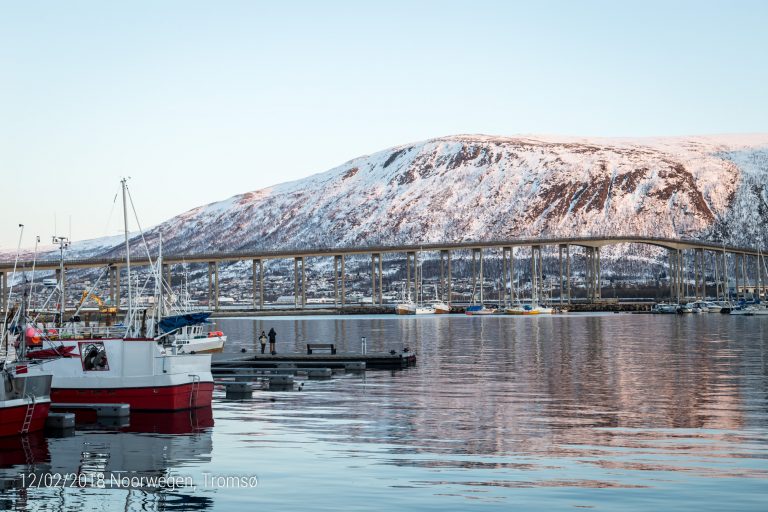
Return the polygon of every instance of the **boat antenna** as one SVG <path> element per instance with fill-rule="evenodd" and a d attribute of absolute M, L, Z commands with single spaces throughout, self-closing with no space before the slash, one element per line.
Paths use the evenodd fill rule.
<path fill-rule="evenodd" d="M 20 248 L 23 234 L 24 226 L 23 224 L 19 224 L 20 231 L 15 260 L 13 270 L 11 276 L 11 284 L 9 287 L 8 297 L 7 298 L 2 325 L 2 330 L 0 330 L 0 343 L 5 342 L 5 352 L 4 357 L 7 358 L 8 350 L 8 340 L 6 339 L 7 333 L 8 313 L 10 309 L 13 290 L 13 284 L 20 255 Z"/>
<path fill-rule="evenodd" d="M 128 309 L 126 315 L 126 319 L 132 319 L 133 309 L 131 272 L 130 261 L 129 229 L 128 223 L 127 204 L 126 198 L 127 178 L 121 179 L 124 220 L 124 231 L 126 254 L 126 263 L 128 287 Z M 131 330 L 131 326 L 129 322 L 126 322 L 128 330 Z"/>

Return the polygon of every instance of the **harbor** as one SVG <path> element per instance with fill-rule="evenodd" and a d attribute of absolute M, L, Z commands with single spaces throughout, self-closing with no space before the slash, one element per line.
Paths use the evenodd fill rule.
<path fill-rule="evenodd" d="M 621 503 L 629 492 L 638 499 L 663 500 L 667 508 L 682 505 L 746 510 L 763 495 L 766 425 L 763 360 L 767 357 L 762 335 L 768 327 L 764 318 L 723 315 L 648 315 L 578 313 L 532 317 L 451 315 L 426 317 L 368 316 L 235 318 L 216 319 L 216 327 L 230 336 L 223 352 L 214 355 L 213 369 L 216 381 L 236 381 L 218 371 L 230 365 L 251 384 L 254 373 L 268 373 L 267 358 L 297 358 L 292 362 L 274 361 L 273 368 L 293 377 L 291 388 L 253 387 L 247 394 L 227 393 L 225 383 L 216 384 L 211 408 L 168 414 L 132 412 L 128 419 L 94 420 L 65 435 L 30 436 L 27 452 L 21 445 L 4 452 L 2 503 L 16 507 L 22 491 L 31 509 L 56 495 L 68 506 L 95 507 L 97 502 L 113 507 L 144 501 L 147 510 L 166 510 L 169 504 L 199 510 L 237 510 L 242 499 L 300 509 L 308 502 L 318 503 L 320 509 L 366 503 L 381 511 L 398 502 L 427 503 L 445 508 L 466 508 L 480 501 L 486 509 L 508 510 L 511 504 L 545 510 Z M 21 488 L 21 474 L 74 471 L 83 459 L 108 476 L 120 468 L 137 477 L 161 474 L 182 478 L 182 486 L 148 486 L 139 491 L 119 487 Z M 314 378 L 301 371 L 330 364 L 331 354 L 317 354 L 318 361 L 306 361 L 307 343 L 333 339 L 339 356 L 361 355 L 361 336 L 366 336 L 367 350 L 375 354 L 408 347 L 416 356 L 416 364 L 403 369 L 355 371 L 332 367 L 330 377 Z M 215 486 L 206 476 L 256 476 L 257 488 Z M 261 356 L 257 335 L 272 326 L 277 331 L 276 356 Z M 352 471 L 359 475 L 352 493 L 348 477 Z M 296 480 L 313 483 L 296 489 Z"/>

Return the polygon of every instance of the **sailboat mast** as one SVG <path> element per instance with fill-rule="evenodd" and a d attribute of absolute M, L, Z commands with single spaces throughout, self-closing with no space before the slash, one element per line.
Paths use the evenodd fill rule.
<path fill-rule="evenodd" d="M 131 269 L 130 264 L 130 255 L 129 236 L 127 206 L 126 195 L 127 178 L 121 179 L 124 220 L 124 232 L 126 252 L 126 263 L 128 287 L 128 307 L 126 317 L 130 321 L 132 318 L 133 309 L 132 294 Z M 128 329 L 132 329 L 130 325 L 127 325 Z"/>

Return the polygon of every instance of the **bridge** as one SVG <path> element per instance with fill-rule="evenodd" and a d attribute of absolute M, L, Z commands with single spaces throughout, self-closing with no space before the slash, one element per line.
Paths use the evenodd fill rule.
<path fill-rule="evenodd" d="M 685 297 L 686 252 L 692 256 L 693 288 L 695 298 L 705 298 L 706 253 L 710 255 L 709 268 L 714 275 L 718 295 L 726 295 L 729 275 L 733 277 L 737 293 L 744 288 L 751 274 L 757 294 L 762 297 L 765 291 L 764 258 L 762 251 L 752 248 L 730 246 L 693 239 L 632 236 L 537 238 L 521 239 L 336 248 L 290 249 L 271 251 L 246 251 L 180 254 L 163 254 L 163 273 L 170 284 L 172 267 L 179 264 L 208 263 L 208 296 L 210 305 L 219 309 L 219 264 L 251 260 L 252 266 L 253 309 L 264 308 L 264 262 L 268 260 L 294 260 L 294 300 L 297 308 L 307 305 L 305 259 L 321 257 L 333 258 L 334 304 L 344 306 L 346 302 L 346 259 L 351 256 L 370 255 L 372 304 L 382 304 L 383 277 L 382 258 L 384 254 L 404 254 L 406 258 L 406 284 L 408 292 L 415 291 L 419 257 L 424 252 L 439 252 L 440 297 L 449 303 L 452 296 L 452 253 L 456 251 L 472 251 L 472 289 L 483 275 L 483 256 L 486 251 L 501 249 L 502 269 L 501 282 L 511 282 L 515 266 L 514 248 L 530 247 L 531 289 L 540 292 L 544 289 L 542 248 L 557 248 L 559 264 L 559 298 L 561 303 L 571 303 L 571 247 L 582 247 L 585 252 L 585 280 L 587 296 L 590 300 L 601 300 L 601 274 L 600 251 L 603 247 L 624 244 L 643 244 L 664 249 L 668 251 L 669 298 L 678 302 Z M 60 271 L 61 260 L 45 259 L 34 262 L 36 271 L 55 270 L 61 287 L 65 287 L 67 270 L 110 267 L 110 295 L 114 302 L 120 297 L 121 270 L 125 267 L 124 254 L 111 257 L 65 259 L 63 263 L 64 275 Z M 14 261 L 0 261 L 0 310 L 4 311 L 8 293 L 9 274 L 14 268 Z M 131 266 L 146 266 L 151 263 L 148 258 L 132 256 Z M 18 261 L 18 269 L 31 270 L 33 260 Z M 505 303 L 511 298 L 505 290 Z"/>

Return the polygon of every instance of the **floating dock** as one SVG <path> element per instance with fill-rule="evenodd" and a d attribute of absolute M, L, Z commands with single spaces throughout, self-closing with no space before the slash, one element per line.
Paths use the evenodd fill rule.
<path fill-rule="evenodd" d="M 334 354 L 322 353 L 305 354 L 299 353 L 275 354 L 259 354 L 243 358 L 236 358 L 224 360 L 213 361 L 211 366 L 213 371 L 235 367 L 240 368 L 247 367 L 276 368 L 282 365 L 290 364 L 298 368 L 325 367 L 325 368 L 344 367 L 350 363 L 364 363 L 366 369 L 403 369 L 416 364 L 416 354 L 408 352 L 395 354 L 385 353 L 362 354 L 358 353 L 338 353 Z"/>

